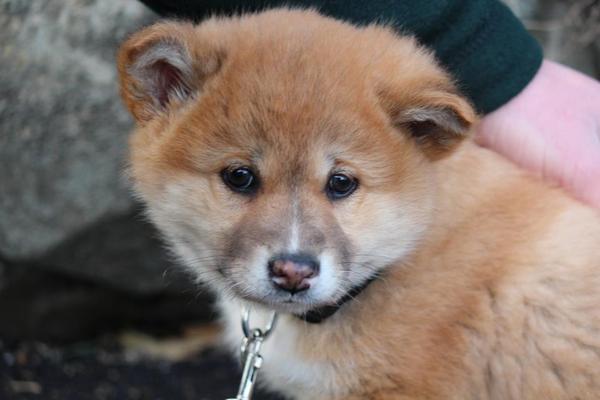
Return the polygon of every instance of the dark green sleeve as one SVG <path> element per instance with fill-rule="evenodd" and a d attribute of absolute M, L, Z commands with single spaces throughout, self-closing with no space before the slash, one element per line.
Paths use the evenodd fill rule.
<path fill-rule="evenodd" d="M 543 56 L 539 44 L 529 35 L 520 22 L 507 7 L 498 0 L 431 0 L 425 1 L 403 0 L 249 0 L 141 0 L 159 14 L 198 20 L 213 14 L 231 14 L 285 5 L 317 8 L 326 15 L 360 24 L 375 22 L 392 23 L 399 31 L 415 35 L 423 44 L 433 49 L 441 63 L 453 74 L 461 89 L 471 100 L 480 113 L 489 113 L 507 102 L 524 88 L 531 80 L 539 68 Z"/>

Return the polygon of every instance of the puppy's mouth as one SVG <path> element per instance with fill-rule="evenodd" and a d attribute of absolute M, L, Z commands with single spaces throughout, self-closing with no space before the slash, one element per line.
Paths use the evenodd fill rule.
<path fill-rule="evenodd" d="M 265 293 L 236 290 L 234 286 L 235 295 L 242 300 L 278 312 L 292 314 L 308 322 L 319 322 L 323 316 L 327 317 L 333 314 L 346 303 L 354 299 L 374 281 L 380 277 L 379 271 L 367 279 L 348 288 L 337 287 L 334 293 L 326 295 L 316 287 L 314 291 L 308 290 L 297 293 L 290 293 L 282 291 L 276 288 L 264 287 Z"/>
<path fill-rule="evenodd" d="M 234 288 L 235 295 L 242 300 L 262 306 L 275 311 L 300 315 L 312 309 L 336 304 L 336 299 L 332 298 L 318 299 L 308 291 L 299 293 L 289 293 L 276 290 L 268 290 L 265 294 L 251 293 L 244 293 Z"/>
<path fill-rule="evenodd" d="M 380 274 L 376 273 L 365 281 L 352 287 L 339 296 L 334 299 L 319 301 L 314 301 L 312 297 L 309 293 L 292 294 L 291 293 L 285 294 L 278 293 L 273 296 L 268 296 L 258 297 L 250 295 L 239 295 L 243 300 L 258 304 L 274 311 L 291 314 L 308 323 L 319 323 L 332 316 L 345 304 L 353 300 L 374 281 L 378 279 Z"/>

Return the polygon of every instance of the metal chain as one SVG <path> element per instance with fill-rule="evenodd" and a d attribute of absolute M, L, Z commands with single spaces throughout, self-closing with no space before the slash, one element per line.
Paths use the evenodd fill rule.
<path fill-rule="evenodd" d="M 271 334 L 275 326 L 277 319 L 277 313 L 273 311 L 267 326 L 263 329 L 250 327 L 250 310 L 245 307 L 242 311 L 242 329 L 244 336 L 240 349 L 241 354 L 240 356 L 243 369 L 242 376 L 238 392 L 236 398 L 226 400 L 251 400 L 258 370 L 261 368 L 263 361 L 260 351 L 263 343 Z"/>

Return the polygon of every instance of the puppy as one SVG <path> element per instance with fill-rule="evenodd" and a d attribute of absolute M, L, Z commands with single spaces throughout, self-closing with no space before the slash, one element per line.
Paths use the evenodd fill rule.
<path fill-rule="evenodd" d="M 223 314 L 226 339 L 236 353 L 240 342 L 240 306 L 253 306 L 253 324 L 260 324 L 273 309 L 280 313 L 279 325 L 262 349 L 265 362 L 259 378 L 267 387 L 291 399 L 600 399 L 600 214 L 545 185 L 468 139 L 476 114 L 428 50 L 382 26 L 357 27 L 306 11 L 281 9 L 232 18 L 212 18 L 198 25 L 180 22 L 162 22 L 133 35 L 121 48 L 118 61 L 122 96 L 137 125 L 131 139 L 131 175 L 151 217 L 188 270 L 217 294 Z"/>

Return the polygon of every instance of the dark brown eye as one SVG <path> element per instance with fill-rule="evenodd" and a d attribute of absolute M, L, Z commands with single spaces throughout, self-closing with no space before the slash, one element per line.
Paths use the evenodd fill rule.
<path fill-rule="evenodd" d="M 247 194 L 255 192 L 258 187 L 258 180 L 253 171 L 247 167 L 239 167 L 234 169 L 226 169 L 222 171 L 221 175 L 224 182 L 229 188 L 236 192 Z"/>
<path fill-rule="evenodd" d="M 355 191 L 358 185 L 357 180 L 344 174 L 340 173 L 337 173 L 330 176 L 326 189 L 328 196 L 333 200 L 341 199 L 347 197 Z"/>

